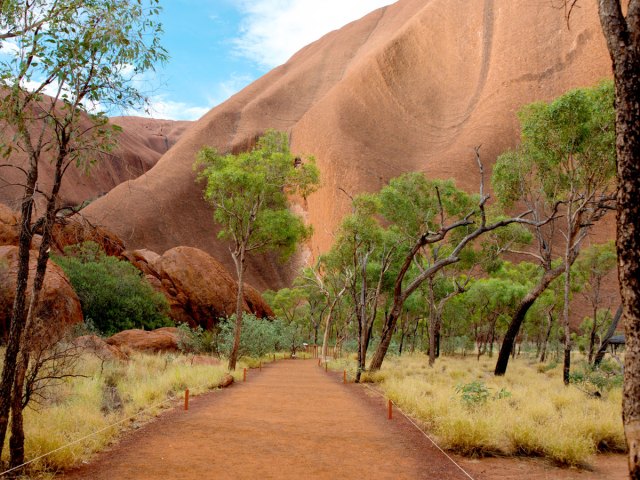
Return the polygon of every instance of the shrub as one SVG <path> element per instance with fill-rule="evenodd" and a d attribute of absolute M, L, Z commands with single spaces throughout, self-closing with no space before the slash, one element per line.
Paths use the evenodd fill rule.
<path fill-rule="evenodd" d="M 217 331 L 205 330 L 200 326 L 192 329 L 185 323 L 181 323 L 178 327 L 178 348 L 184 353 L 207 354 L 211 354 L 218 355 L 218 338 Z"/>
<path fill-rule="evenodd" d="M 106 255 L 94 241 L 65 248 L 65 256 L 54 256 L 53 260 L 62 267 L 79 297 L 85 319 L 90 320 L 102 334 L 109 335 L 125 329 L 138 328 L 150 329 L 173 325 L 168 316 L 168 303 L 163 295 L 155 291 L 138 270 L 129 263 Z"/>

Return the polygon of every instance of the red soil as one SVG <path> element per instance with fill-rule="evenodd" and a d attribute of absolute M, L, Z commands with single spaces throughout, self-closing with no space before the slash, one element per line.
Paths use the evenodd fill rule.
<path fill-rule="evenodd" d="M 163 414 L 160 419 L 128 435 L 112 449 L 99 455 L 93 462 L 65 475 L 66 480 L 150 479 L 254 478 L 303 479 L 307 478 L 446 479 L 468 478 L 404 418 L 397 414 L 389 421 L 381 398 L 355 384 L 343 385 L 340 376 L 326 373 L 313 361 L 296 360 L 279 362 L 248 373 L 248 380 L 223 391 L 193 398 L 188 413 L 178 408 Z M 519 478 L 607 479 L 624 478 L 613 472 L 581 472 L 553 468 L 541 462 L 492 459 L 480 462 L 467 459 L 457 459 L 475 479 Z M 612 465 L 623 468 L 625 460 L 616 456 Z"/>

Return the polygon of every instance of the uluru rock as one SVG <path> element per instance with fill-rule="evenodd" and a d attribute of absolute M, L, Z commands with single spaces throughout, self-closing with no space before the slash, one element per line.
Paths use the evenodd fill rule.
<path fill-rule="evenodd" d="M 169 301 L 171 310 L 170 315 L 176 323 L 187 323 L 192 326 L 199 325 L 207 330 L 216 324 L 219 318 L 229 316 L 235 312 L 237 289 L 237 283 L 222 264 L 205 252 L 196 248 L 183 246 L 170 249 L 161 256 L 148 251 L 128 252 L 125 256 L 132 259 L 137 267 L 144 272 L 152 285 L 166 296 Z M 273 312 L 255 289 L 245 284 L 245 311 L 254 313 L 259 317 L 273 316 Z"/>
<path fill-rule="evenodd" d="M 314 256 L 330 248 L 337 225 L 351 206 L 341 189 L 351 194 L 377 190 L 393 177 L 408 171 L 423 171 L 432 178 L 453 178 L 467 190 L 477 192 L 479 175 L 472 148 L 482 144 L 482 157 L 488 172 L 498 154 L 516 145 L 520 136 L 516 110 L 531 101 L 552 99 L 574 87 L 591 85 L 611 75 L 611 63 L 601 32 L 596 2 L 584 2 L 573 12 L 569 29 L 562 11 L 549 2 L 531 2 L 527 0 L 401 0 L 327 35 L 296 53 L 286 64 L 276 68 L 195 122 L 147 174 L 118 186 L 85 209 L 92 221 L 109 227 L 132 248 L 148 248 L 161 252 L 181 244 L 197 247 L 220 259 L 231 272 L 233 268 L 226 244 L 217 238 L 210 208 L 202 199 L 202 185 L 196 185 L 192 166 L 197 152 L 206 144 L 224 152 L 245 150 L 270 127 L 291 133 L 292 152 L 315 155 L 322 175 L 322 187 L 307 200 L 308 220 L 316 228 L 309 249 Z M 274 257 L 252 257 L 247 270 L 247 280 L 259 289 L 283 287 L 292 279 L 292 264 L 280 266 Z"/>
<path fill-rule="evenodd" d="M 130 349 L 139 351 L 154 352 L 173 352 L 178 351 L 178 332 L 176 327 L 164 327 L 151 331 L 147 331 L 138 329 L 126 330 L 120 332 L 107 339 L 105 343 L 125 350 Z"/>
<path fill-rule="evenodd" d="M 83 322 L 83 316 L 80 302 L 68 279 L 60 267 L 53 262 L 48 261 L 41 297 L 41 301 L 36 316 L 40 319 L 44 331 L 42 340 L 57 340 L 69 327 Z M 8 327 L 15 294 L 18 259 L 18 247 L 12 246 L 0 246 L 0 336 L 5 337 Z M 32 252 L 30 266 L 30 280 L 28 286 L 27 305 L 30 297 L 30 291 L 35 273 L 37 252 Z"/>
<path fill-rule="evenodd" d="M 87 172 L 83 167 L 76 168 L 73 164 L 65 173 L 60 194 L 60 203 L 64 205 L 79 206 L 84 202 L 98 198 L 123 181 L 137 177 L 150 169 L 157 161 L 177 140 L 192 122 L 154 119 L 135 117 L 111 117 L 110 122 L 122 128 L 122 132 L 116 135 L 117 145 L 113 152 L 107 153 L 94 152 L 93 156 L 97 160 Z M 19 169 L 3 168 L 0 173 L 0 203 L 6 203 L 10 208 L 18 209 L 22 194 L 23 173 Z M 38 184 L 41 189 L 50 189 L 54 171 L 50 156 L 45 153 L 43 160 L 40 164 Z M 5 162 L 21 167 L 26 165 L 26 154 L 15 150 Z M 0 121 L 0 126 L 6 137 L 13 136 L 14 130 Z M 42 207 L 45 198 L 37 194 L 36 203 Z M 90 125 L 83 113 L 81 122 L 84 127 Z"/>

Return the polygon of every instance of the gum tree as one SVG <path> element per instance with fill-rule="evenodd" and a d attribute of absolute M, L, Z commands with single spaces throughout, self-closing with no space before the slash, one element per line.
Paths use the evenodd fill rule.
<path fill-rule="evenodd" d="M 0 169 L 17 168 L 23 175 L 20 204 L 19 251 L 15 300 L 12 308 L 9 335 L 0 384 L 0 454 L 4 443 L 10 406 L 14 396 L 21 395 L 22 388 L 12 390 L 15 381 L 19 384 L 29 361 L 28 338 L 33 325 L 46 270 L 52 230 L 62 208 L 59 202 L 59 193 L 65 172 L 70 168 L 89 169 L 101 152 L 108 152 L 114 145 L 114 127 L 109 125 L 104 110 L 108 108 L 131 108 L 143 105 L 145 98 L 136 88 L 134 82 L 136 75 L 153 69 L 155 64 L 166 60 L 166 52 L 160 45 L 161 26 L 158 21 L 158 0 L 5 0 L 0 3 L 0 39 L 4 40 L 0 49 L 0 120 L 10 128 L 4 128 L 1 149 L 5 162 L 0 164 Z M 21 464 L 24 454 L 24 437 L 20 428 L 12 432 L 11 465 Z M 41 237 L 28 305 L 27 292 L 31 241 L 37 232 Z M 40 180 L 39 173 L 46 161 L 52 166 L 53 178 L 49 186 Z M 19 401 L 13 409 L 14 425 L 21 425 Z M 23 166 L 18 164 L 11 157 L 17 151 L 27 158 Z M 36 204 L 44 205 L 41 216 L 37 214 Z"/>
<path fill-rule="evenodd" d="M 484 191 L 484 173 L 478 149 L 476 149 L 476 158 L 480 171 L 480 195 L 475 198 L 459 190 L 450 182 L 428 180 L 421 174 L 408 174 L 393 180 L 380 193 L 382 206 L 381 211 L 385 219 L 405 232 L 406 239 L 399 252 L 400 264 L 393 280 L 392 306 L 385 318 L 379 345 L 370 363 L 370 370 L 380 369 L 390 344 L 405 302 L 424 282 L 432 278 L 441 270 L 462 260 L 465 248 L 488 232 L 516 223 L 539 223 L 528 218 L 530 210 L 516 217 L 490 220 L 487 214 L 486 203 L 490 198 Z M 413 268 L 421 257 L 428 257 L 427 248 L 441 253 L 419 269 Z"/>
<path fill-rule="evenodd" d="M 571 284 L 571 267 L 579 254 L 582 243 L 592 228 L 606 213 L 614 208 L 615 191 L 614 180 L 615 175 L 613 113 L 613 91 L 611 83 L 603 83 L 593 88 L 572 90 L 549 103 L 537 102 L 524 107 L 519 113 L 522 130 L 522 142 L 518 148 L 500 156 L 494 168 L 492 182 L 496 193 L 503 206 L 508 207 L 518 202 L 525 203 L 535 218 L 542 218 L 557 210 L 558 216 L 544 226 L 532 226 L 535 249 L 517 252 L 535 259 L 543 270 L 543 275 L 522 300 L 511 321 L 503 342 L 495 368 L 495 375 L 505 374 L 514 342 L 528 309 L 554 280 L 564 274 L 564 297 L 562 319 L 565 341 L 563 377 L 566 385 L 569 381 L 571 342 L 569 327 L 569 299 Z"/>
<path fill-rule="evenodd" d="M 268 131 L 251 151 L 237 154 L 220 154 L 212 147 L 205 147 L 198 153 L 195 168 L 199 169 L 198 180 L 205 182 L 204 198 L 214 209 L 214 219 L 222 228 L 218 237 L 231 241 L 231 254 L 236 270 L 237 278 L 236 319 L 233 345 L 229 357 L 229 369 L 234 370 L 236 366 L 241 335 L 244 296 L 243 291 L 244 272 L 247 255 L 254 252 L 277 251 L 286 259 L 295 251 L 296 245 L 310 234 L 310 228 L 305 227 L 302 218 L 290 211 L 289 195 L 300 195 L 305 198 L 316 189 L 319 182 L 319 174 L 313 158 L 299 164 L 290 152 L 287 133 Z"/>

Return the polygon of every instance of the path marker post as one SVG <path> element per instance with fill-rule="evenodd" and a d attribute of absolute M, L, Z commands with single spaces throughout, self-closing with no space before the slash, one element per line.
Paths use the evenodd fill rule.
<path fill-rule="evenodd" d="M 261 372 L 262 370 L 262 362 L 260 360 L 259 366 Z"/>
<path fill-rule="evenodd" d="M 321 360 L 322 359 L 318 358 L 318 367 L 322 366 L 321 365 Z"/>
<path fill-rule="evenodd" d="M 392 402 L 389 398 L 388 403 L 388 420 L 392 420 Z"/>
<path fill-rule="evenodd" d="M 243 370 L 243 382 L 246 382 L 247 371 L 246 366 Z"/>
<path fill-rule="evenodd" d="M 325 372 L 329 371 L 328 370 L 328 363 L 329 362 L 325 361 Z"/>
<path fill-rule="evenodd" d="M 347 383 L 346 372 L 346 368 L 343 372 L 343 383 L 345 384 Z"/>
<path fill-rule="evenodd" d="M 185 391 L 184 400 L 184 410 L 187 411 L 188 411 L 189 407 L 189 391 L 188 387 Z"/>

